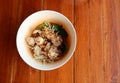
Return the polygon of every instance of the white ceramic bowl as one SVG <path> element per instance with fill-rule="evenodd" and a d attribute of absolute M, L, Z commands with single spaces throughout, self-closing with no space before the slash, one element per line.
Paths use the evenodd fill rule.
<path fill-rule="evenodd" d="M 76 46 L 76 33 L 74 27 L 70 21 L 63 15 L 57 12 L 48 10 L 42 10 L 44 11 L 39 11 L 35 13 L 34 13 L 26 18 L 20 26 L 17 34 L 16 42 L 18 51 L 21 57 L 26 63 L 32 67 L 37 69 L 40 70 L 52 70 L 60 67 L 64 65 L 72 56 L 75 50 Z M 32 58 L 32 54 L 29 51 L 25 41 L 26 36 L 30 35 L 30 32 L 38 25 L 44 21 L 46 21 L 58 23 L 62 25 L 63 25 L 68 33 L 68 37 L 69 35 L 71 39 L 70 44 L 70 46 L 68 52 L 63 59 L 60 60 L 54 63 L 50 64 L 43 64 L 39 62 L 38 62 Z"/>

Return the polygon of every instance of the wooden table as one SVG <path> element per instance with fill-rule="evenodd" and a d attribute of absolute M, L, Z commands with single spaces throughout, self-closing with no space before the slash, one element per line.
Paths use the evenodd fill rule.
<path fill-rule="evenodd" d="M 0 83 L 120 83 L 120 0 L 0 0 Z M 17 50 L 16 45 L 16 37 L 17 31 L 20 25 L 25 18 L 31 14 L 40 10 L 54 10 L 63 14 L 71 20 L 75 27 L 77 35 L 77 46 L 74 54 L 70 61 L 60 68 L 55 70 L 49 71 L 40 71 L 32 68 L 25 63 L 20 57 Z"/>

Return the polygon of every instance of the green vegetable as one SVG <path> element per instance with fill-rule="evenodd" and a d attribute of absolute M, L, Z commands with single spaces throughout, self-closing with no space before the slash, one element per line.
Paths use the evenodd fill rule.
<path fill-rule="evenodd" d="M 56 24 L 54 24 L 53 23 L 52 28 L 54 31 L 55 32 L 56 32 L 60 35 L 64 37 L 67 37 L 68 35 L 66 31 L 64 30 L 66 29 L 61 28 L 63 27 Z"/>
<path fill-rule="evenodd" d="M 49 27 L 49 23 L 47 22 L 42 23 L 45 25 L 43 26 Z"/>
<path fill-rule="evenodd" d="M 60 30 L 60 26 L 54 24 L 52 27 L 52 28 L 54 31 L 55 32 L 59 32 Z"/>
<path fill-rule="evenodd" d="M 41 24 L 37 26 L 39 27 L 38 28 L 41 30 L 42 30 L 44 26 L 45 25 Z"/>
<path fill-rule="evenodd" d="M 41 30 L 46 26 L 47 27 L 49 27 L 49 23 L 48 22 L 44 22 L 37 27 Z"/>
<path fill-rule="evenodd" d="M 61 49 L 62 53 L 63 53 L 67 52 L 68 48 L 66 43 L 64 41 L 62 44 L 62 48 Z"/>

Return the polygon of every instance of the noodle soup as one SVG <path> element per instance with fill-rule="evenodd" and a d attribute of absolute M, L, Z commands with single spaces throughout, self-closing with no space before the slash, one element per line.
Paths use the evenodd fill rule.
<path fill-rule="evenodd" d="M 62 25 L 56 23 L 48 22 L 44 21 L 46 22 L 44 22 L 40 24 L 36 27 L 33 30 L 30 35 L 31 36 L 26 37 L 26 42 L 28 46 L 27 46 L 31 52 L 34 59 L 40 62 L 45 63 L 53 63 L 59 60 L 65 56 L 65 53 L 67 53 L 69 45 L 69 44 L 67 43 L 71 41 L 68 41 L 69 36 L 67 31 L 66 31 Z"/>

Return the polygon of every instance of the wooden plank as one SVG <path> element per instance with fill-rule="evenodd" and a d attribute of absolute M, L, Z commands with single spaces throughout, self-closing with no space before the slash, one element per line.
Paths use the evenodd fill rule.
<path fill-rule="evenodd" d="M 102 22 L 102 1 L 100 0 L 90 0 L 90 10 L 89 14 L 90 18 L 90 25 L 89 23 L 90 28 L 89 26 L 90 30 L 89 28 L 90 34 L 89 32 L 90 40 L 89 42 L 90 46 L 90 56 L 89 54 L 90 58 L 90 75 L 91 83 L 104 83 L 104 66 L 103 51 L 103 38 L 102 33 L 103 35 Z"/>
<path fill-rule="evenodd" d="M 0 83 L 54 83 L 120 83 L 120 10 L 119 12 L 120 6 L 120 0 L 51 0 L 52 1 L 46 0 L 13 0 L 9 1 L 1 0 L 0 3 L 0 64 L 1 62 L 0 69 Z M 51 71 L 42 71 L 42 72 L 34 69 L 28 66 L 20 57 L 17 51 L 16 46 L 16 36 L 17 30 L 23 20 L 29 15 L 36 11 L 41 10 L 43 6 L 42 1 L 44 1 L 44 9 L 48 9 L 57 11 L 64 14 L 66 16 L 73 22 L 71 23 L 75 23 L 75 28 L 77 32 L 77 47 L 74 56 L 71 60 L 62 67 L 58 69 Z M 74 12 L 74 7 L 75 6 L 75 15 Z M 75 22 L 74 19 L 74 15 L 75 17 Z M 74 5 L 74 1 L 75 1 L 75 5 Z"/>
<path fill-rule="evenodd" d="M 17 52 L 16 47 L 15 45 L 16 34 L 18 28 L 24 19 L 31 14 L 37 11 L 42 9 L 42 1 L 40 0 L 35 0 L 37 1 L 31 0 L 19 0 L 21 1 L 17 0 L 20 2 L 16 3 L 12 3 L 14 4 L 13 7 L 13 8 L 15 8 L 15 4 L 17 6 L 18 4 L 18 9 L 17 7 L 16 11 L 12 10 L 12 15 L 10 15 L 14 18 L 15 16 L 17 19 L 12 21 L 11 23 L 10 36 L 10 43 L 13 43 L 14 45 L 12 46 L 11 44 L 11 48 L 12 47 L 15 49 L 11 49 L 11 54 L 13 55 L 12 66 L 11 81 L 13 83 L 20 83 L 18 82 L 25 83 L 38 83 L 40 82 L 39 77 L 40 79 L 40 71 L 34 69 L 29 66 L 22 60 Z M 17 12 L 17 15 L 14 15 L 15 12 L 16 12 Z"/>
<path fill-rule="evenodd" d="M 63 66 L 61 68 L 51 71 L 42 71 L 41 74 L 41 78 L 42 76 L 41 81 L 42 79 L 41 83 L 73 83 L 73 58 L 71 58 L 71 60 Z M 53 10 L 61 13 L 68 17 L 72 22 L 73 24 L 74 22 L 74 1 L 72 0 L 44 0 L 44 9 L 51 10 Z"/>
<path fill-rule="evenodd" d="M 75 25 L 77 33 L 77 47 L 75 53 L 75 78 L 74 76 L 75 80 L 75 83 L 94 83 L 92 82 L 91 81 L 91 77 L 90 79 L 91 74 L 90 71 L 91 73 L 90 68 L 91 64 L 90 63 L 91 60 L 90 55 L 91 55 L 89 51 L 90 50 L 89 45 L 90 41 L 89 40 L 89 26 L 90 28 L 89 23 L 89 0 L 75 0 Z"/>
<path fill-rule="evenodd" d="M 117 33 L 115 34 L 117 34 L 117 38 L 115 39 L 117 39 L 116 43 L 117 41 L 116 45 L 117 43 L 117 48 L 114 50 L 117 50 L 118 58 L 118 75 L 117 79 L 118 77 L 117 82 L 120 83 L 120 60 L 119 62 L 120 58 L 120 10 L 119 12 L 120 6 L 120 0 L 115 0 L 114 3 L 116 14 L 116 29 Z"/>
<path fill-rule="evenodd" d="M 13 28 L 15 29 L 16 24 L 15 20 L 16 22 L 17 17 L 13 17 L 11 16 L 13 13 L 14 10 L 14 16 L 17 16 L 17 12 L 16 14 L 18 6 L 17 5 L 13 5 L 13 4 L 17 4 L 19 2 L 15 0 L 9 1 L 1 0 L 0 3 L 0 26 L 1 24 L 0 29 L 0 64 L 1 62 L 0 69 L 0 83 L 9 83 L 11 82 L 11 78 L 12 64 L 12 60 L 14 56 L 14 55 L 12 54 L 17 53 L 15 43 L 16 45 L 15 40 L 14 36 L 15 37 L 14 35 L 13 39 L 14 40 L 10 40 L 13 38 L 11 38 L 13 35 L 13 34 L 15 35 L 13 31 L 10 30 Z M 14 24 L 13 22 L 14 20 Z"/>
<path fill-rule="evenodd" d="M 103 0 L 103 21 L 104 35 L 103 33 L 104 39 L 104 53 L 105 69 L 105 83 L 119 83 L 120 81 L 120 59 L 119 61 L 120 57 L 120 42 L 119 44 L 120 40 L 120 19 L 119 21 L 120 17 L 120 13 L 119 11 L 120 5 L 120 1 L 118 0 Z"/>

